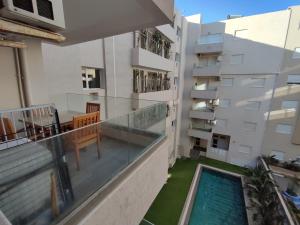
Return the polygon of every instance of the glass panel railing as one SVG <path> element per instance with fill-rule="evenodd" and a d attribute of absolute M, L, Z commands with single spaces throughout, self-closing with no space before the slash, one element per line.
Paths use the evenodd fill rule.
<path fill-rule="evenodd" d="M 202 91 L 217 91 L 217 87 L 206 87 L 202 85 L 194 85 L 193 88 L 193 90 Z"/>
<path fill-rule="evenodd" d="M 56 224 L 84 202 L 96 192 L 101 192 L 103 186 L 123 172 L 153 146 L 165 137 L 165 122 L 167 107 L 165 103 L 158 103 L 142 109 L 111 119 L 77 129 L 36 142 L 32 142 L 12 148 L 0 151 L 0 209 L 13 225 L 43 225 Z"/>
<path fill-rule="evenodd" d="M 193 107 L 194 112 L 195 111 L 204 112 L 209 112 L 213 113 L 214 112 L 214 108 L 213 107 L 209 108 L 210 107 L 205 107 L 199 108 Z"/>
<path fill-rule="evenodd" d="M 204 131 L 211 132 L 213 127 L 213 125 L 208 123 L 195 123 L 197 122 L 191 124 L 192 129 Z"/>
<path fill-rule="evenodd" d="M 202 36 L 198 39 L 197 43 L 200 44 L 209 44 L 222 43 L 223 41 L 223 35 L 221 34 L 211 34 L 213 35 L 208 35 Z"/>
<path fill-rule="evenodd" d="M 59 114 L 63 114 L 66 112 L 71 112 L 86 113 L 86 107 L 87 103 L 95 103 L 100 104 L 100 119 L 105 120 L 117 117 L 134 111 L 140 109 L 147 107 L 152 106 L 158 103 L 157 101 L 130 98 L 114 97 L 107 97 L 94 95 L 71 93 L 66 94 L 57 96 L 51 99 L 54 104 L 58 110 Z"/>

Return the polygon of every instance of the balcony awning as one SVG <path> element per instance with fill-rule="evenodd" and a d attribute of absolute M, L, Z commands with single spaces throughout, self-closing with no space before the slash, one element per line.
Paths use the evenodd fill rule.
<path fill-rule="evenodd" d="M 29 25 L 14 21 L 8 19 L 0 18 L 0 31 L 6 35 L 10 38 L 12 37 L 21 35 L 22 36 L 27 36 L 45 39 L 57 42 L 61 42 L 65 40 L 65 37 L 60 34 L 30 26 Z M 7 45 L 12 45 L 14 41 L 9 39 L 7 40 L 2 40 L 1 42 L 4 47 L 5 43 Z M 19 43 L 16 45 L 20 46 Z M 12 47 L 14 46 L 10 46 L 8 47 Z"/>
<path fill-rule="evenodd" d="M 67 38 L 63 45 L 67 45 L 94 40 L 137 30 L 144 28 L 157 26 L 164 24 L 171 23 L 173 18 L 174 4 L 174 0 L 121 0 L 123 1 L 115 0 L 76 0 L 78 1 L 70 0 L 63 0 L 63 4 L 65 17 L 66 29 L 60 32 L 60 33 Z"/>

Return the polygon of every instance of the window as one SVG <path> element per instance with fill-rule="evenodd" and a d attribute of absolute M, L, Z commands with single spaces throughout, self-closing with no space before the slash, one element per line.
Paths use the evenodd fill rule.
<path fill-rule="evenodd" d="M 229 99 L 220 99 L 219 103 L 219 107 L 223 108 L 227 108 L 230 107 L 231 103 L 231 100 Z"/>
<path fill-rule="evenodd" d="M 297 109 L 298 105 L 298 101 L 292 101 L 286 100 L 288 101 L 282 101 L 282 109 L 291 110 L 295 111 Z"/>
<path fill-rule="evenodd" d="M 214 133 L 212 139 L 212 146 L 213 148 L 217 148 L 225 150 L 228 150 L 229 149 L 230 141 L 230 136 L 225 135 L 217 134 Z"/>
<path fill-rule="evenodd" d="M 252 147 L 247 145 L 240 145 L 239 148 L 239 152 L 249 154 L 252 152 Z"/>
<path fill-rule="evenodd" d="M 265 85 L 265 78 L 252 78 L 251 81 L 251 87 L 264 87 Z"/>
<path fill-rule="evenodd" d="M 235 54 L 237 55 L 232 55 L 230 61 L 231 64 L 234 65 L 243 64 L 244 58 L 244 54 Z"/>
<path fill-rule="evenodd" d="M 277 133 L 286 134 L 291 134 L 292 130 L 292 126 L 288 124 L 278 124 L 276 127 L 276 131 Z"/>
<path fill-rule="evenodd" d="M 259 110 L 260 106 L 261 103 L 257 101 L 248 101 L 248 103 L 245 108 L 248 110 Z"/>
<path fill-rule="evenodd" d="M 300 47 L 296 47 L 293 54 L 292 58 L 297 59 L 299 59 L 300 57 Z"/>
<path fill-rule="evenodd" d="M 284 154 L 285 156 L 284 152 L 279 151 L 275 150 L 273 150 L 270 154 L 270 156 L 274 156 L 274 158 L 280 161 L 283 161 L 284 159 Z"/>
<path fill-rule="evenodd" d="M 300 84 L 300 75 L 288 75 L 288 79 L 287 84 Z"/>
<path fill-rule="evenodd" d="M 247 29 L 244 29 L 240 30 L 236 30 L 234 36 L 237 38 L 247 38 L 248 34 L 248 30 Z"/>
<path fill-rule="evenodd" d="M 251 132 L 255 132 L 256 130 L 257 124 L 253 122 L 244 122 L 243 126 L 245 131 Z"/>
<path fill-rule="evenodd" d="M 221 82 L 221 86 L 229 86 L 227 87 L 232 86 L 233 86 L 233 78 L 222 78 Z"/>
<path fill-rule="evenodd" d="M 216 125 L 220 128 L 226 129 L 227 127 L 227 120 L 225 119 L 221 119 L 217 118 L 216 121 Z"/>
<path fill-rule="evenodd" d="M 105 89 L 105 74 L 104 69 L 100 69 L 92 68 L 82 67 L 82 78 L 83 88 L 86 89 L 93 89 L 100 88 Z"/>

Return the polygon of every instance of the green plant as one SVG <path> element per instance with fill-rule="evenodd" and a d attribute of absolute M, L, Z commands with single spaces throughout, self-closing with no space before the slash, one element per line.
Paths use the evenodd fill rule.
<path fill-rule="evenodd" d="M 157 53 L 155 54 L 160 54 L 161 56 L 162 50 L 162 46 L 163 42 L 162 40 L 162 36 L 160 32 L 156 30 L 153 34 L 152 37 L 153 40 L 152 47 L 153 52 Z"/>
<path fill-rule="evenodd" d="M 300 172 L 300 167 L 299 165 L 294 162 L 296 161 L 293 161 L 289 162 L 284 162 L 282 165 L 283 168 L 297 172 Z"/>
<path fill-rule="evenodd" d="M 170 53 L 171 43 L 169 41 L 165 41 L 164 44 L 164 54 L 165 58 L 169 58 L 168 59 L 170 58 Z"/>
<path fill-rule="evenodd" d="M 248 169 L 247 173 L 248 177 L 247 187 L 248 191 L 248 195 L 253 207 L 256 212 L 253 218 L 255 221 L 259 221 L 259 224 L 264 225 L 281 225 L 285 223 L 279 209 L 280 205 L 279 200 L 277 194 L 275 190 L 276 185 L 270 177 L 269 175 L 270 171 L 265 170 L 262 164 L 258 164 L 254 169 Z"/>
<path fill-rule="evenodd" d="M 146 49 L 147 37 L 147 31 L 148 30 L 145 29 L 141 30 L 141 36 L 140 34 L 141 44 L 141 48 Z"/>

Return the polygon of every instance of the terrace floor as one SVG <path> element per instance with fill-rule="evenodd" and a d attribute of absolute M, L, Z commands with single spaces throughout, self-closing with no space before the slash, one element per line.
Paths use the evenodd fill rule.
<path fill-rule="evenodd" d="M 237 173 L 243 174 L 247 171 L 245 169 L 234 165 L 219 161 L 202 157 L 198 160 L 184 159 L 178 159 L 175 164 L 173 168 L 169 170 L 169 178 L 167 182 L 164 186 L 148 211 L 145 217 L 145 219 L 151 222 L 156 225 L 177 225 L 189 190 L 190 185 L 192 180 L 198 163 L 204 164 L 225 170 Z"/>

